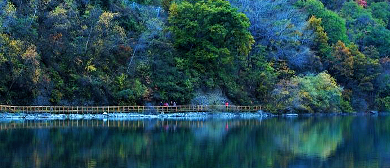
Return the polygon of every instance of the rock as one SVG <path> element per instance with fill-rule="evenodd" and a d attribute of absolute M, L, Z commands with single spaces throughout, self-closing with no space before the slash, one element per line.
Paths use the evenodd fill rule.
<path fill-rule="evenodd" d="M 374 114 L 378 114 L 378 111 L 371 111 L 368 113 Z"/>
<path fill-rule="evenodd" d="M 287 113 L 289 114 L 284 114 L 284 116 L 289 117 L 297 117 L 299 115 L 295 113 Z"/>

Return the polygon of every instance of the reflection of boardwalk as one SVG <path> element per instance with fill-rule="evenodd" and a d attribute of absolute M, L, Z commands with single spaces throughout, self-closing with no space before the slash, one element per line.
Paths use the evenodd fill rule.
<path fill-rule="evenodd" d="M 261 110 L 261 106 L 234 106 L 230 105 L 227 107 L 223 105 L 191 105 L 169 106 L 18 106 L 0 105 L 0 112 L 9 112 L 13 113 L 20 112 L 28 112 L 26 113 L 32 112 L 39 113 L 74 114 L 97 113 L 101 113 L 108 112 L 106 113 L 118 112 L 122 112 L 126 113 L 133 112 L 158 112 L 162 113 L 163 112 L 167 113 L 180 112 L 208 112 L 212 111 L 229 112 L 255 112 Z"/>
<path fill-rule="evenodd" d="M 135 129 L 148 127 L 149 128 L 165 128 L 168 126 L 173 126 L 183 128 L 201 128 L 205 126 L 210 121 L 196 120 L 192 121 L 178 120 L 164 120 L 166 121 L 158 120 L 154 121 L 144 120 L 130 121 L 132 120 L 109 120 L 105 121 L 101 120 L 54 120 L 48 121 L 30 120 L 26 120 L 22 122 L 16 122 L 0 123 L 0 130 L 19 129 L 33 129 L 56 128 L 71 128 L 75 127 L 101 128 L 106 128 L 110 127 L 117 128 L 129 128 Z M 224 121 L 216 121 L 227 125 L 231 128 L 242 126 L 257 126 L 261 125 L 262 120 L 237 120 L 233 121 L 228 120 Z"/>

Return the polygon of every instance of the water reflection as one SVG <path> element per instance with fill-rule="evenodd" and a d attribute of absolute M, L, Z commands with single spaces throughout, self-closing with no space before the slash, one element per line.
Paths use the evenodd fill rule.
<path fill-rule="evenodd" d="M 350 116 L 338 117 L 276 118 L 264 120 L 174 120 L 121 120 L 115 121 L 85 120 L 25 121 L 0 121 L 0 166 L 5 167 L 385 167 L 390 165 L 390 117 Z"/>

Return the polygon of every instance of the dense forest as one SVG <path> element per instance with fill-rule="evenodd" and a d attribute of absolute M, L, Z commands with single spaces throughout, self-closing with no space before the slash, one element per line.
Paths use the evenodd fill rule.
<path fill-rule="evenodd" d="M 263 105 L 268 111 L 283 112 L 293 111 L 304 112 L 344 112 L 374 110 L 390 111 L 390 3 L 382 0 L 360 0 L 354 1 L 336 0 L 164 0 L 0 0 L 0 104 L 29 105 L 140 105 L 174 101 L 180 104 L 221 104 L 226 101 L 239 105 Z"/>

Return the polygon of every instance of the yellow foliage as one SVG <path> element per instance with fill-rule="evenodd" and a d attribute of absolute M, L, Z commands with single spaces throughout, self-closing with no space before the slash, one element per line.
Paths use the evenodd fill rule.
<path fill-rule="evenodd" d="M 23 59 L 35 59 L 38 55 L 38 53 L 36 51 L 36 47 L 34 45 L 30 45 L 26 50 L 22 56 Z"/>
<path fill-rule="evenodd" d="M 55 16 L 62 15 L 66 15 L 67 10 L 62 7 L 58 6 L 54 9 L 56 10 L 54 10 L 50 13 Z"/>
<path fill-rule="evenodd" d="M 88 65 L 86 68 L 87 71 L 90 72 L 95 72 L 97 70 L 94 65 Z"/>
<path fill-rule="evenodd" d="M 110 23 L 114 17 L 118 15 L 117 13 L 105 12 L 103 12 L 99 18 L 98 24 L 99 23 L 104 24 L 107 28 L 110 24 Z"/>
<path fill-rule="evenodd" d="M 16 9 L 14 5 L 10 2 L 8 2 L 7 6 L 5 12 L 6 10 L 6 13 L 10 14 L 16 12 Z"/>
<path fill-rule="evenodd" d="M 85 69 L 86 70 L 89 72 L 94 72 L 98 69 L 92 64 L 92 60 L 91 60 L 87 62 L 87 65 Z"/>

